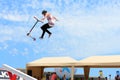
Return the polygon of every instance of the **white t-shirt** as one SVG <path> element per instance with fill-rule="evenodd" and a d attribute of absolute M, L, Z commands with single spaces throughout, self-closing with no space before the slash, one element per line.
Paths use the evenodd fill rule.
<path fill-rule="evenodd" d="M 47 18 L 49 26 L 54 26 L 55 22 L 55 20 L 53 16 L 51 15 L 50 14 Z"/>

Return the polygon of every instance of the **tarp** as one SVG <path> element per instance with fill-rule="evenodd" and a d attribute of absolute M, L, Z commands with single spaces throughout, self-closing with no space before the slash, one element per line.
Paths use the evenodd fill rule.
<path fill-rule="evenodd" d="M 76 66 L 81 67 L 88 66 L 93 67 L 91 66 L 96 67 L 120 67 L 120 55 L 113 55 L 109 56 L 92 56 L 78 61 L 70 57 L 45 57 L 31 62 L 27 63 L 27 66 L 47 66 L 45 67 L 49 66 L 51 67 L 58 66 L 73 66 L 71 65 L 78 67 Z"/>
<path fill-rule="evenodd" d="M 74 65 L 78 66 L 84 66 L 97 67 L 120 67 L 120 55 L 114 55 L 110 56 L 95 56 L 89 57 L 79 61 Z"/>
<path fill-rule="evenodd" d="M 35 66 L 39 67 L 43 67 L 41 66 L 48 67 L 57 67 L 66 66 L 66 67 L 70 66 L 71 67 L 72 65 L 72 71 L 71 78 L 72 80 L 74 79 L 73 74 L 74 76 L 74 68 L 77 67 L 83 67 L 84 69 L 85 78 L 88 79 L 89 75 L 89 72 L 90 68 L 94 67 L 98 68 L 100 67 L 107 68 L 111 68 L 120 67 L 120 55 L 113 55 L 111 56 L 94 56 L 83 59 L 78 61 L 73 59 L 74 58 L 66 57 L 46 57 L 30 62 L 27 64 L 27 67 L 37 67 Z"/>
<path fill-rule="evenodd" d="M 51 67 L 54 66 L 52 67 L 57 66 L 70 66 L 78 61 L 76 61 L 76 60 L 70 57 L 45 57 L 40 59 L 27 63 L 27 66 L 44 66 L 48 67 L 47 66 Z"/>

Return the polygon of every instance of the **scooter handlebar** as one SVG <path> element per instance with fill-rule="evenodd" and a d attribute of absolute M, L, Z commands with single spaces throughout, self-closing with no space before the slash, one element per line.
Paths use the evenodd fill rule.
<path fill-rule="evenodd" d="M 36 17 L 34 15 L 34 18 L 38 21 L 44 23 Z"/>

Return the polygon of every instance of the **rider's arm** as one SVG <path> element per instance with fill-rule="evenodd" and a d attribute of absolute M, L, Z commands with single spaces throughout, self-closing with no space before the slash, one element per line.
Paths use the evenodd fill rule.
<path fill-rule="evenodd" d="M 59 20 L 57 18 L 53 16 L 53 18 L 57 21 Z"/>
<path fill-rule="evenodd" d="M 44 22 L 44 21 L 47 17 L 47 15 L 45 15 L 40 21 Z"/>
<path fill-rule="evenodd" d="M 39 20 L 42 21 L 43 21 L 47 18 L 45 17 L 41 19 Z"/>

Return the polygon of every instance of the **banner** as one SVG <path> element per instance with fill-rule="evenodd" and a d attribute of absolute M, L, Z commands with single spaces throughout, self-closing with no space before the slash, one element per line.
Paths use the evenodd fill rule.
<path fill-rule="evenodd" d="M 8 80 L 9 78 L 8 74 L 6 70 L 0 69 L 0 79 L 7 79 Z"/>

